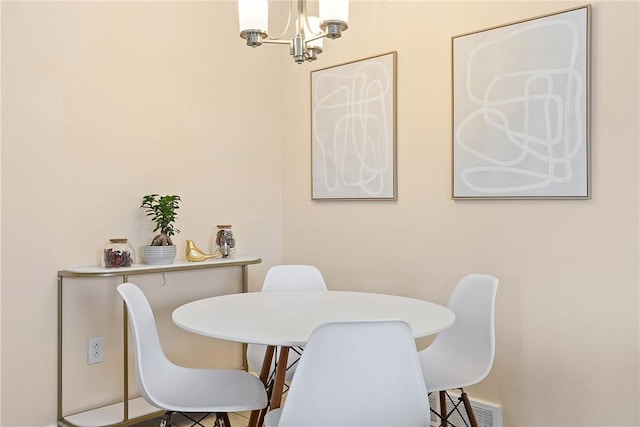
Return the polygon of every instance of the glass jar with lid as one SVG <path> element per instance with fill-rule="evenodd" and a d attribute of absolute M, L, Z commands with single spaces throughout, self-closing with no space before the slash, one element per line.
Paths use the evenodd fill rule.
<path fill-rule="evenodd" d="M 214 254 L 219 255 L 223 257 L 233 257 L 235 254 L 235 240 L 232 229 L 232 225 L 224 224 L 222 225 L 217 225 L 217 231 L 213 249 Z"/>
<path fill-rule="evenodd" d="M 128 239 L 124 238 L 115 238 L 109 240 L 109 244 L 103 249 L 102 266 L 106 268 L 110 268 L 129 267 L 133 265 L 135 261 L 135 252 L 132 246 L 128 243 Z"/>

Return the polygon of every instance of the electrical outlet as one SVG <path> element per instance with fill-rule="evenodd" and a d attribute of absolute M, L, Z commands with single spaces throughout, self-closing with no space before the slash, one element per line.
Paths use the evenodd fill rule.
<path fill-rule="evenodd" d="M 94 338 L 89 338 L 88 343 L 88 364 L 94 364 L 104 362 L 104 337 L 92 337 Z"/>

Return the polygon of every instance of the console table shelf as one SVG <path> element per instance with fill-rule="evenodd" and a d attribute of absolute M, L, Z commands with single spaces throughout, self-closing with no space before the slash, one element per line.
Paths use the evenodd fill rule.
<path fill-rule="evenodd" d="M 63 380 L 62 376 L 63 356 L 63 278 L 72 278 L 121 277 L 123 283 L 129 281 L 129 276 L 135 275 L 218 268 L 241 267 L 241 292 L 248 292 L 248 265 L 262 263 L 261 258 L 244 256 L 238 256 L 231 258 L 212 259 L 200 262 L 177 261 L 169 265 L 158 265 L 136 264 L 130 267 L 112 268 L 105 268 L 98 266 L 68 268 L 57 272 L 58 280 L 58 425 L 64 427 L 103 426 L 126 427 L 159 415 L 163 412 L 150 405 L 142 398 L 126 399 L 129 395 L 128 374 L 128 319 L 126 307 L 123 306 L 123 376 L 124 384 L 122 401 L 75 414 L 64 415 L 63 406 Z M 243 349 L 243 363 L 246 363 L 246 345 Z"/>

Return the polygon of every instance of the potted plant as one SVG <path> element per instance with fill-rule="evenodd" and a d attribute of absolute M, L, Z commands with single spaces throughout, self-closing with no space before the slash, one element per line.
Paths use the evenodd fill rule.
<path fill-rule="evenodd" d="M 171 264 L 175 258 L 176 252 L 176 248 L 170 237 L 180 232 L 174 225 L 177 215 L 177 210 L 179 206 L 180 197 L 176 195 L 169 195 L 161 196 L 157 194 L 143 196 L 141 207 L 145 209 L 146 215 L 150 217 L 152 221 L 155 225 L 154 232 L 159 232 L 153 239 L 150 245 L 144 247 L 144 259 L 147 264 Z"/>

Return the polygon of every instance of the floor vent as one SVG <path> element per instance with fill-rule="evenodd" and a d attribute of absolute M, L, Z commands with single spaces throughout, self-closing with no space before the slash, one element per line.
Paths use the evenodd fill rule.
<path fill-rule="evenodd" d="M 474 414 L 479 427 L 502 427 L 502 410 L 500 405 L 476 399 L 469 397 Z M 461 409 L 462 417 L 459 413 L 455 412 L 449 418 L 449 425 L 455 427 L 463 427 L 470 426 L 470 424 L 462 404 L 458 407 Z M 439 401 L 439 393 L 435 392 L 429 395 L 429 403 L 431 408 L 439 410 L 440 406 Z M 436 415 L 432 413 L 430 423 L 431 427 L 439 427 L 441 422 Z M 454 391 L 448 391 L 454 402 L 457 402 L 460 395 Z M 453 408 L 453 403 L 448 400 L 447 407 L 450 412 Z"/>

